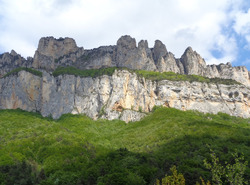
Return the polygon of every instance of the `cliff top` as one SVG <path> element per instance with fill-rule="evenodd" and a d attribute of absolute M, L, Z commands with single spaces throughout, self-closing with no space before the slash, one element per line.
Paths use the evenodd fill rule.
<path fill-rule="evenodd" d="M 173 54 L 167 50 L 167 48 L 160 40 L 156 40 L 153 48 L 149 48 L 147 40 L 142 40 L 137 44 L 136 40 L 128 35 L 120 37 L 117 41 L 117 44 L 113 46 L 104 46 L 89 50 L 84 50 L 83 47 L 78 47 L 74 39 L 66 37 L 57 39 L 53 37 L 42 37 L 39 42 L 38 47 L 33 58 L 31 57 L 26 60 L 19 55 L 13 50 L 9 53 L 5 53 L 0 56 L 0 76 L 2 76 L 14 69 L 20 67 L 28 67 L 40 70 L 45 70 L 49 72 L 53 72 L 57 68 L 61 66 L 72 66 L 82 70 L 89 69 L 97 69 L 111 67 L 126 68 L 136 70 L 142 70 L 163 72 L 167 72 L 171 71 L 180 74 L 195 75 L 199 75 L 211 78 L 233 79 L 250 87 L 250 74 L 245 66 L 232 67 L 231 63 L 216 65 L 207 65 L 204 59 L 194 50 L 190 47 L 188 47 L 180 58 L 175 58 Z"/>

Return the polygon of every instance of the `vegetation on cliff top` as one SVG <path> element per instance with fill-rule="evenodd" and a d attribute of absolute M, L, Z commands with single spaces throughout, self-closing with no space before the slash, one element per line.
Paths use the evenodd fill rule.
<path fill-rule="evenodd" d="M 100 76 L 105 75 L 111 76 L 117 68 L 113 67 L 114 68 L 107 68 L 95 69 L 81 70 L 76 68 L 72 66 L 68 66 L 70 67 L 59 67 L 53 72 L 53 76 L 57 77 L 57 76 L 66 74 L 71 75 L 73 75 L 83 77 L 96 77 Z"/>
<path fill-rule="evenodd" d="M 173 72 L 159 72 L 140 70 L 133 70 L 125 68 L 119 68 L 115 67 L 109 68 L 93 69 L 85 70 L 81 70 L 71 66 L 72 67 L 58 67 L 53 73 L 54 77 L 61 75 L 66 74 L 78 76 L 83 77 L 96 77 L 104 75 L 108 75 L 111 76 L 114 72 L 116 70 L 127 70 L 130 72 L 136 73 L 138 76 L 143 77 L 150 80 L 157 81 L 165 80 L 176 81 L 183 81 L 209 83 L 213 83 L 224 84 L 229 85 L 240 84 L 240 83 L 234 80 L 230 79 L 210 78 L 197 75 L 185 75 L 177 74 Z"/>
<path fill-rule="evenodd" d="M 195 82 L 208 83 L 223 84 L 227 85 L 242 84 L 232 79 L 210 78 L 197 75 L 187 75 L 177 74 L 173 72 L 159 72 L 151 71 L 139 70 L 135 70 L 124 68 L 111 67 L 111 68 L 92 69 L 82 70 L 76 68 L 72 66 L 68 66 L 70 67 L 59 67 L 53 72 L 53 76 L 57 77 L 57 76 L 66 74 L 71 75 L 73 75 L 81 77 L 96 77 L 104 75 L 112 76 L 116 69 L 117 70 L 126 70 L 130 72 L 135 73 L 140 77 L 154 81 L 168 80 L 173 81 L 182 81 Z M 42 72 L 36 70 L 31 68 L 30 68 L 21 67 L 11 71 L 5 75 L 4 74 L 3 78 L 14 74 L 14 75 L 23 70 L 24 70 L 33 74 L 37 76 L 42 77 Z"/>
<path fill-rule="evenodd" d="M 37 76 L 42 77 L 42 72 L 39 71 L 31 68 L 22 67 L 18 67 L 20 68 L 17 68 L 9 72 L 3 76 L 3 78 L 7 77 L 11 75 L 15 75 L 19 73 L 17 72 L 23 71 L 23 70 L 28 72 Z"/>
<path fill-rule="evenodd" d="M 162 179 L 166 174 L 170 174 L 171 167 L 175 165 L 179 173 L 183 174 L 186 184 L 195 184 L 202 177 L 205 181 L 213 179 L 210 172 L 204 165 L 204 159 L 210 159 L 210 148 L 214 151 L 222 163 L 228 162 L 232 163 L 233 159 L 231 153 L 244 153 L 246 161 L 250 161 L 250 119 L 245 119 L 234 117 L 221 113 L 215 115 L 189 111 L 184 112 L 179 110 L 168 108 L 156 108 L 154 112 L 140 121 L 127 124 L 118 120 L 101 120 L 94 121 L 84 115 L 64 115 L 57 121 L 43 117 L 36 113 L 30 113 L 19 110 L 0 110 L 0 184 L 63 184 L 155 184 L 157 179 Z M 248 163 L 244 178 L 250 180 L 250 168 Z"/>

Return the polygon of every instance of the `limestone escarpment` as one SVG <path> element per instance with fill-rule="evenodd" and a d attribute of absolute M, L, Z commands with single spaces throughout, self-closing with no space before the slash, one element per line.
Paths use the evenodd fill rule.
<path fill-rule="evenodd" d="M 31 57 L 27 58 L 27 60 L 22 57 L 13 50 L 9 53 L 7 52 L 0 55 L 0 78 L 6 74 L 7 73 L 19 67 L 31 67 L 33 62 L 33 59 Z"/>
<path fill-rule="evenodd" d="M 73 39 L 69 38 L 64 38 L 56 39 L 52 37 L 45 37 L 40 39 L 37 51 L 35 52 L 34 59 L 30 57 L 26 60 L 14 52 L 4 54 L 0 56 L 0 76 L 2 76 L 8 72 L 18 67 L 32 67 L 39 70 L 44 70 L 51 72 L 60 66 L 73 66 L 79 69 L 96 69 L 110 67 L 123 67 L 133 69 L 155 71 L 163 72 L 170 71 L 181 74 L 194 74 L 214 78 L 233 79 L 247 86 L 250 86 L 250 77 L 249 72 L 246 67 L 242 66 L 236 67 L 232 67 L 230 63 L 217 65 L 206 65 L 205 60 L 195 51 L 190 47 L 188 47 L 180 59 L 175 58 L 173 54 L 167 50 L 165 45 L 161 41 L 156 40 L 153 48 L 149 48 L 146 40 L 142 40 L 137 44 L 135 39 L 127 35 L 121 37 L 114 46 L 104 46 L 89 50 L 85 50 L 81 47 L 78 47 Z"/>
<path fill-rule="evenodd" d="M 179 60 L 171 53 L 161 41 L 156 40 L 153 48 L 149 48 L 146 40 L 140 41 L 137 46 L 136 40 L 129 36 L 122 36 L 114 46 L 102 46 L 98 48 L 87 50 L 77 46 L 74 40 L 70 38 L 64 38 L 56 39 L 52 37 L 45 37 L 40 39 L 38 48 L 33 58 L 24 59 L 14 51 L 0 55 L 0 109 L 14 109 L 19 108 L 29 111 L 38 111 L 44 116 L 51 116 L 56 119 L 66 113 L 81 114 L 85 114 L 94 119 L 100 118 L 111 119 L 120 119 L 127 122 L 138 120 L 143 117 L 145 113 L 150 112 L 155 105 L 161 105 L 175 108 L 183 110 L 196 110 L 208 113 L 224 112 L 235 116 L 250 117 L 249 99 L 250 73 L 244 66 L 232 67 L 230 63 L 217 65 L 206 65 L 205 60 L 195 51 L 189 46 Z M 132 73 L 125 70 L 118 70 L 111 76 L 105 75 L 93 78 L 89 77 L 82 78 L 78 76 L 70 75 L 60 75 L 55 78 L 52 74 L 56 67 L 74 66 L 78 69 L 96 69 L 112 67 L 163 72 L 171 71 L 176 73 L 189 75 L 193 74 L 213 78 L 233 79 L 243 84 L 241 85 L 224 85 L 220 84 L 180 81 L 170 81 L 166 80 L 156 81 L 147 80 Z M 32 68 L 43 72 L 42 78 L 25 71 L 21 71 L 16 74 L 1 78 L 7 73 L 19 67 Z"/>
<path fill-rule="evenodd" d="M 211 84 L 197 82 L 175 81 L 170 81 L 166 80 L 160 81 L 155 81 L 147 80 L 125 70 L 116 70 L 112 76 L 106 75 L 94 78 L 89 77 L 83 78 L 71 75 L 62 75 L 55 77 L 46 72 L 43 72 L 43 77 L 38 77 L 26 71 L 22 71 L 17 74 L 0 79 L 0 109 L 14 109 L 18 108 L 30 111 L 38 111 L 44 116 L 51 116 L 56 119 L 66 113 L 81 114 L 85 114 L 94 119 L 100 118 L 113 119 L 121 119 L 127 122 L 138 120 L 146 114 L 141 112 L 150 112 L 155 105 L 160 105 L 185 110 L 197 110 L 202 112 L 211 113 L 223 112 L 231 115 L 245 117 L 250 117 L 250 89 L 243 85 L 233 85 Z"/>

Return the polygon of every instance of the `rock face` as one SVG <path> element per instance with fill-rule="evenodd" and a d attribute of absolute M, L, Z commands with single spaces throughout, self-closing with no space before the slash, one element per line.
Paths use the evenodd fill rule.
<path fill-rule="evenodd" d="M 58 61 L 61 57 L 69 55 L 68 57 L 70 58 L 70 54 L 73 53 L 77 52 L 79 49 L 83 50 L 83 48 L 78 48 L 75 42 L 72 38 L 64 38 L 56 39 L 52 37 L 44 37 L 46 38 L 41 38 L 39 42 L 38 48 L 35 53 L 34 57 L 34 61 L 32 65 L 32 67 L 36 68 L 37 69 L 44 69 L 48 71 L 54 70 L 59 66 Z"/>
<path fill-rule="evenodd" d="M 205 72 L 206 64 L 203 58 L 195 51 L 193 51 L 191 47 L 188 47 L 185 51 L 180 60 L 181 60 L 182 63 L 184 67 L 185 74 L 189 74 L 200 75 L 205 76 Z"/>
<path fill-rule="evenodd" d="M 131 73 L 125 70 L 116 70 L 112 76 L 106 75 L 94 78 L 89 77 L 85 78 L 76 77 L 72 75 L 66 75 L 55 77 L 46 72 L 43 72 L 43 77 L 38 77 L 25 71 L 21 71 L 17 74 L 0 79 L 0 109 L 14 109 L 18 108 L 29 111 L 38 111 L 44 116 L 51 116 L 56 119 L 65 113 L 84 114 L 94 119 L 103 118 L 111 120 L 114 119 L 120 119 L 127 122 L 141 119 L 145 114 L 144 112 L 150 112 L 155 105 L 160 105 L 185 110 L 196 110 L 207 113 L 214 113 L 223 112 L 231 115 L 245 117 L 250 117 L 250 89 L 243 85 L 221 85 L 193 82 L 193 83 L 181 81 L 171 81 L 165 80 L 157 82 L 138 77 L 135 73 Z"/>
<path fill-rule="evenodd" d="M 232 67 L 231 63 L 216 65 L 206 65 L 205 60 L 195 51 L 189 46 L 179 60 L 173 54 L 167 50 L 165 45 L 161 41 L 156 40 L 153 48 L 149 48 L 146 40 L 142 40 L 137 44 L 135 39 L 127 35 L 121 37 L 114 46 L 104 46 L 86 51 L 82 47 L 78 47 L 73 39 L 69 38 L 64 38 L 56 39 L 52 37 L 45 37 L 40 39 L 38 47 L 33 58 L 25 59 L 14 51 L 0 55 L 0 109 L 13 109 L 20 108 L 29 111 L 39 111 L 44 116 L 51 116 L 56 119 L 66 113 L 81 114 L 85 114 L 94 119 L 100 118 L 111 119 L 120 119 L 127 122 L 139 120 L 156 105 L 160 105 L 177 108 L 183 110 L 195 110 L 212 113 L 223 112 L 237 116 L 246 117 L 250 117 L 249 99 L 250 73 L 244 66 L 236 67 Z M 244 85 L 220 85 L 192 82 L 176 82 L 166 80 L 157 82 L 147 80 L 125 70 L 118 70 L 111 76 L 103 76 L 95 78 L 82 78 L 71 75 L 67 75 L 55 77 L 50 74 L 59 66 L 71 66 L 81 69 L 98 69 L 102 68 L 113 67 L 164 72 L 170 71 L 181 74 L 198 75 L 214 78 L 234 79 Z M 43 77 L 38 77 L 24 71 L 19 72 L 18 75 L 11 75 L 7 77 L 2 77 L 7 73 L 19 67 L 25 67 L 37 69 L 43 72 Z"/>
<path fill-rule="evenodd" d="M 7 73 L 19 67 L 31 67 L 33 60 L 30 56 L 27 60 L 26 60 L 18 54 L 13 50 L 12 49 L 11 53 L 4 53 L 1 55 L 0 56 L 0 78 L 6 74 Z"/>
<path fill-rule="evenodd" d="M 161 41 L 156 40 L 153 48 L 149 48 L 146 40 L 142 40 L 138 43 L 138 47 L 135 39 L 127 35 L 125 35 L 118 39 L 116 46 L 104 46 L 90 50 L 85 50 L 81 47 L 78 47 L 73 39 L 69 38 L 64 38 L 56 39 L 52 37 L 45 37 L 40 39 L 37 51 L 35 53 L 34 58 L 30 58 L 26 60 L 15 52 L 7 53 L 0 55 L 0 76 L 2 76 L 8 72 L 18 67 L 32 67 L 39 70 L 44 70 L 51 72 L 60 66 L 73 66 L 80 69 L 95 69 L 111 67 L 123 67 L 131 69 L 165 72 L 170 71 L 181 74 L 192 74 L 204 76 L 212 78 L 216 78 L 233 79 L 247 86 L 250 86 L 250 78 L 249 72 L 244 66 L 236 67 L 232 67 L 230 63 L 217 65 L 206 65 L 205 60 L 195 51 L 190 47 L 188 47 L 180 59 L 176 59 L 172 53 L 167 51 L 166 46 Z"/>

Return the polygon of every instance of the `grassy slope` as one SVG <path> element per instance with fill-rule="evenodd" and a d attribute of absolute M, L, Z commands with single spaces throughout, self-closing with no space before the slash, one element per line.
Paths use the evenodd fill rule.
<path fill-rule="evenodd" d="M 113 175 L 124 176 L 124 173 L 129 174 L 125 181 L 130 177 L 139 184 L 152 183 L 155 179 L 163 176 L 172 165 L 177 165 L 179 171 L 183 173 L 189 185 L 193 183 L 201 176 L 212 179 L 210 175 L 203 167 L 203 159 L 209 157 L 209 153 L 208 144 L 219 155 L 222 160 L 230 160 L 230 153 L 236 150 L 245 154 L 245 159 L 250 162 L 250 128 L 249 119 L 243 119 L 229 116 L 225 114 L 212 115 L 189 111 L 185 112 L 174 109 L 160 108 L 144 119 L 138 122 L 127 124 L 119 120 L 112 121 L 102 120 L 94 121 L 82 115 L 65 115 L 58 121 L 42 118 L 39 114 L 26 112 L 18 110 L 0 110 L 0 166 L 4 166 L 15 163 L 19 160 L 25 160 L 37 168 L 37 172 L 43 169 L 46 175 L 45 184 L 67 184 L 67 181 L 76 183 L 80 181 L 84 184 L 92 184 L 101 181 L 112 184 L 108 179 L 117 179 Z M 120 160 L 126 160 L 125 164 L 130 163 L 135 164 L 138 168 L 127 166 L 119 166 L 125 162 Z M 115 174 L 111 171 L 119 167 L 118 171 L 123 168 L 127 170 Z M 250 179 L 250 170 L 248 166 L 247 173 Z M 127 150 L 121 152 L 119 148 L 127 148 Z M 104 178 L 97 178 L 100 176 Z"/>

